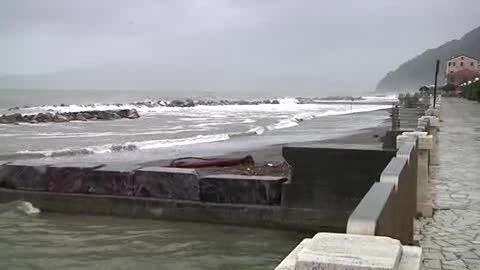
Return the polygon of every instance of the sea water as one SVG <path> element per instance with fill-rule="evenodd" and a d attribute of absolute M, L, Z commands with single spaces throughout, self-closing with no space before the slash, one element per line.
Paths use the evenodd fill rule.
<path fill-rule="evenodd" d="M 0 269 L 154 269 L 177 270 L 196 269 L 201 270 L 222 269 L 273 269 L 296 244 L 307 235 L 293 232 L 195 223 L 171 222 L 151 220 L 79 215 L 68 215 L 38 212 L 27 202 L 14 202 L 0 205 L 0 265 Z"/>
<path fill-rule="evenodd" d="M 25 90 L 1 90 L 0 113 L 15 113 L 30 114 L 42 112 L 66 112 L 96 110 L 127 109 L 136 109 L 141 117 L 137 119 L 123 119 L 112 121 L 76 121 L 64 123 L 39 123 L 35 124 L 23 123 L 16 125 L 0 125 L 0 160 L 5 160 L 46 157 L 61 157 L 97 155 L 94 159 L 100 158 L 105 160 L 120 159 L 127 154 L 131 158 L 135 156 L 150 157 L 155 159 L 168 158 L 172 155 L 183 155 L 185 149 L 190 150 L 201 144 L 217 142 L 227 142 L 222 145 L 222 152 L 228 152 L 242 144 L 264 141 L 265 144 L 293 142 L 305 140 L 306 134 L 310 140 L 317 140 L 327 136 L 339 136 L 341 132 L 333 133 L 319 124 L 316 130 L 307 134 L 292 132 L 287 139 L 282 130 L 296 130 L 302 123 L 315 119 L 369 112 L 391 107 L 391 105 L 366 103 L 344 104 L 299 104 L 297 98 L 281 97 L 277 98 L 280 104 L 201 106 L 184 108 L 160 106 L 151 106 L 132 104 L 142 98 L 155 96 L 152 92 L 133 92 L 118 91 L 117 95 L 111 93 L 82 91 L 72 92 L 59 91 Z M 351 124 L 341 121 L 336 124 L 338 131 L 344 132 L 377 125 L 386 116 L 366 118 Z"/>

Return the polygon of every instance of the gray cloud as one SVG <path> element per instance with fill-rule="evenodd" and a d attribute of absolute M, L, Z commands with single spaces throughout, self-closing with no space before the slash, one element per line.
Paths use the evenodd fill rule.
<path fill-rule="evenodd" d="M 82 72 L 107 74 L 124 72 L 123 81 L 138 81 L 138 77 L 151 82 L 147 87 L 163 88 L 162 83 L 172 88 L 179 80 L 183 88 L 221 88 L 227 90 L 245 87 L 254 88 L 317 89 L 321 91 L 338 87 L 359 90 L 370 90 L 381 76 L 401 62 L 418 54 L 424 50 L 460 36 L 478 25 L 480 14 L 476 0 L 433 0 L 421 1 L 415 0 L 393 1 L 380 0 L 362 1 L 276 1 L 232 0 L 228 1 L 174 0 L 113 1 L 16 0 L 0 2 L 0 60 L 0 74 L 38 74 L 74 72 L 81 78 Z M 170 75 L 169 82 L 152 78 L 156 72 Z M 189 85 L 189 76 L 195 77 Z M 108 86 L 108 78 L 102 81 Z"/>

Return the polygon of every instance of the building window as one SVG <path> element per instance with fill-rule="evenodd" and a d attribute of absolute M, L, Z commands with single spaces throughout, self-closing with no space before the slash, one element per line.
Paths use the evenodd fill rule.
<path fill-rule="evenodd" d="M 453 62 L 453 66 L 455 66 L 455 64 L 457 63 Z"/>
<path fill-rule="evenodd" d="M 449 61 L 448 66 L 451 66 L 452 63 L 450 62 Z"/>
<path fill-rule="evenodd" d="M 463 66 L 463 64 L 465 63 L 461 62 L 460 61 L 460 66 L 464 67 Z"/>
<path fill-rule="evenodd" d="M 474 66 L 474 64 L 475 63 L 471 62 L 471 66 Z"/>
<path fill-rule="evenodd" d="M 461 57 L 461 60 L 465 59 L 463 58 L 465 57 Z"/>

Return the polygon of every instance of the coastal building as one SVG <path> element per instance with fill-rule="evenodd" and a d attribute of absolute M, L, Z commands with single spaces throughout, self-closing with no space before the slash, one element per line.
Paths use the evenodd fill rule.
<path fill-rule="evenodd" d="M 452 85 L 456 87 L 465 82 L 470 80 L 474 80 L 475 78 L 480 76 L 480 60 L 465 55 L 453 56 L 447 63 L 446 66 L 446 74 L 445 72 L 446 84 Z"/>

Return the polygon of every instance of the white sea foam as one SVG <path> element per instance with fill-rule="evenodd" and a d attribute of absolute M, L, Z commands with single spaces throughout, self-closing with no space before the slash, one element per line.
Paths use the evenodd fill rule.
<path fill-rule="evenodd" d="M 365 100 L 372 101 L 380 101 L 378 102 L 385 101 L 394 102 L 398 101 L 398 95 L 396 94 L 390 94 L 392 95 L 376 96 L 365 96 L 361 97 Z"/>
<path fill-rule="evenodd" d="M 16 154 L 33 155 L 41 155 L 47 157 L 84 154 L 101 154 L 114 152 L 138 150 L 145 150 L 170 147 L 212 142 L 218 141 L 222 141 L 230 139 L 229 134 L 213 134 L 211 135 L 201 135 L 185 138 L 169 139 L 155 140 L 137 141 L 127 142 L 123 144 L 109 144 L 79 148 L 68 148 L 52 150 L 27 150 L 17 151 Z"/>
<path fill-rule="evenodd" d="M 33 204 L 27 201 L 11 201 L 13 202 L 4 203 L 0 204 L 0 214 L 16 213 L 16 214 L 20 213 L 24 215 L 32 216 L 37 215 L 40 213 L 40 209 L 37 208 L 33 206 Z"/>
<path fill-rule="evenodd" d="M 225 125 L 232 124 L 232 122 L 225 121 L 227 122 L 212 122 L 197 124 L 193 126 L 196 127 L 208 127 L 212 126 Z"/>
<path fill-rule="evenodd" d="M 251 134 L 256 133 L 254 134 L 260 135 L 264 133 L 265 132 L 265 128 L 260 126 L 252 128 L 246 132 L 248 133 L 246 134 Z"/>
<path fill-rule="evenodd" d="M 297 104 L 298 102 L 299 101 L 295 98 L 287 98 L 289 97 L 285 98 L 278 99 L 279 103 L 283 105 L 286 104 Z"/>
<path fill-rule="evenodd" d="M 36 215 L 40 213 L 40 209 L 37 208 L 32 205 L 32 203 L 24 201 L 19 201 L 16 206 L 16 209 L 22 212 L 27 215 Z"/>
<path fill-rule="evenodd" d="M 269 124 L 266 128 L 269 130 L 272 130 L 288 128 L 296 126 L 298 126 L 298 122 L 296 120 L 292 119 L 283 119 L 278 122 L 274 124 L 270 125 Z"/>
<path fill-rule="evenodd" d="M 297 121 L 311 120 L 312 119 L 315 117 L 315 114 L 307 112 L 303 113 L 296 114 L 292 117 Z"/>
<path fill-rule="evenodd" d="M 177 139 L 152 140 L 148 141 L 136 142 L 129 142 L 124 145 L 135 145 L 139 149 L 143 150 L 144 149 L 152 149 L 169 147 L 176 146 L 189 145 L 201 143 L 213 142 L 220 141 L 224 141 L 230 139 L 229 134 L 215 134 L 211 135 L 200 135 L 193 137 Z"/>

